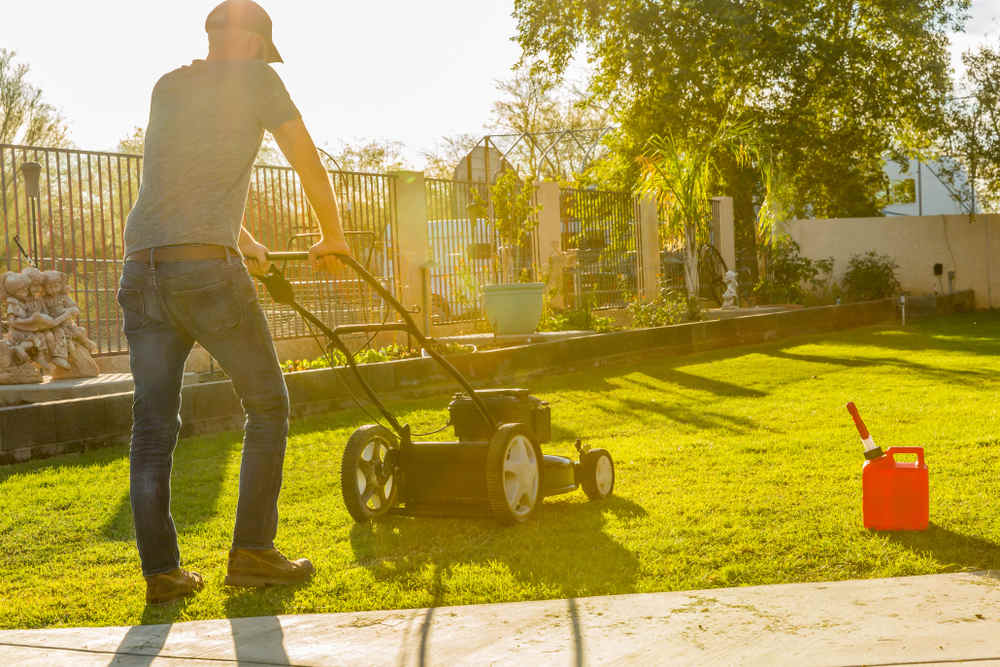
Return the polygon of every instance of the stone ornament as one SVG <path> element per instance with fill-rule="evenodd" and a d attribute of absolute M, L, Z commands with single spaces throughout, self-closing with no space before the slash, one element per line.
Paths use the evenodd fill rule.
<path fill-rule="evenodd" d="M 724 280 L 727 288 L 723 296 L 723 300 L 722 309 L 738 309 L 738 281 L 736 272 L 730 269 L 725 275 Z"/>
<path fill-rule="evenodd" d="M 95 377 L 100 373 L 92 355 L 98 351 L 95 343 L 88 338 L 85 330 L 75 321 L 81 312 L 70 296 L 65 274 L 58 271 L 41 271 L 33 266 L 19 272 L 8 272 L 0 276 L 0 298 L 5 306 L 4 335 L 0 345 L 0 384 L 18 384 L 41 383 L 44 375 L 50 375 L 55 379 Z"/>

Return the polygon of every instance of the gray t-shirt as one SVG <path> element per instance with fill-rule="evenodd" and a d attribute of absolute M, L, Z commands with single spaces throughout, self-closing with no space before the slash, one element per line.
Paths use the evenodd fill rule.
<path fill-rule="evenodd" d="M 165 75 L 155 86 L 152 96 L 150 118 L 145 140 L 143 173 L 140 191 L 125 228 L 125 255 L 153 247 L 183 244 L 212 244 L 237 248 L 253 166 L 265 132 L 301 117 L 277 73 L 263 61 L 197 61 Z"/>

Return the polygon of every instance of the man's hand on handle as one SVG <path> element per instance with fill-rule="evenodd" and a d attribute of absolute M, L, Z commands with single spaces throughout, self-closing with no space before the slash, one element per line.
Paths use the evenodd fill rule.
<path fill-rule="evenodd" d="M 352 253 L 343 235 L 339 235 L 331 238 L 324 238 L 310 248 L 309 253 L 310 259 L 315 267 L 319 270 L 332 273 L 339 264 L 338 255 L 343 256 L 350 257 Z"/>
<path fill-rule="evenodd" d="M 268 248 L 255 240 L 245 238 L 241 239 L 240 248 L 247 266 L 248 271 L 253 275 L 260 276 L 266 275 L 270 269 L 271 263 L 268 259 Z"/>

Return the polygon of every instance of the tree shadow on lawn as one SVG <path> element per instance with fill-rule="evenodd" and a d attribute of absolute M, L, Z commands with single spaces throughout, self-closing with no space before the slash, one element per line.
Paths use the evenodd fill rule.
<path fill-rule="evenodd" d="M 925 532 L 880 532 L 875 534 L 884 535 L 894 542 L 914 553 L 931 555 L 943 565 L 965 571 L 1000 570 L 1000 544 L 976 537 L 961 534 L 936 525 L 932 523 Z"/>
<path fill-rule="evenodd" d="M 903 351 L 928 351 L 933 350 L 993 357 L 1000 355 L 1000 311 L 993 310 L 985 312 L 965 313 L 919 321 L 902 329 L 887 329 L 868 330 L 839 338 L 837 344 L 860 346 L 870 346 Z"/>
<path fill-rule="evenodd" d="M 940 382 L 953 383 L 965 383 L 979 379 L 984 380 L 991 380 L 996 377 L 996 373 L 976 370 L 951 370 L 937 366 L 932 366 L 891 357 L 835 357 L 787 352 L 783 350 L 762 351 L 763 354 L 776 358 L 802 362 L 824 364 L 852 368 L 884 367 L 927 375 Z"/>
<path fill-rule="evenodd" d="M 77 454 L 64 454 L 56 457 L 37 459 L 22 463 L 0 466 L 0 486 L 11 477 L 17 476 L 64 470 L 68 468 L 83 468 L 108 464 L 128 457 L 128 445 L 119 444 L 100 448 Z"/>
<path fill-rule="evenodd" d="M 217 516 L 217 501 L 222 490 L 226 469 L 235 454 L 243 445 L 234 437 L 230 443 L 222 443 L 223 437 L 213 437 L 205 441 L 182 440 L 175 451 L 171 505 L 171 513 L 175 518 L 179 532 L 183 533 Z M 109 541 L 133 541 L 135 537 L 127 476 L 124 481 L 125 487 L 114 512 L 100 530 L 100 534 Z"/>
<path fill-rule="evenodd" d="M 616 399 L 614 408 L 595 403 L 596 408 L 612 415 L 654 427 L 659 420 L 669 420 L 679 424 L 701 430 L 727 430 L 738 433 L 745 433 L 762 430 L 773 431 L 748 418 L 710 411 L 697 404 L 686 406 L 667 405 L 654 401 L 643 401 L 626 398 Z"/>
<path fill-rule="evenodd" d="M 599 394 L 601 399 L 587 401 L 587 405 L 612 415 L 625 416 L 644 424 L 651 424 L 665 420 L 700 429 L 725 429 L 737 432 L 750 432 L 766 428 L 754 420 L 704 409 L 704 399 L 677 391 L 678 387 L 699 392 L 706 392 L 719 397 L 762 398 L 768 396 L 766 392 L 681 371 L 675 367 L 690 364 L 689 358 L 663 358 L 639 363 L 632 363 L 612 369 L 603 369 L 587 378 L 586 386 L 581 386 L 578 379 L 556 377 L 546 382 L 540 390 L 550 394 L 566 390 L 574 391 L 581 390 Z M 549 397 L 552 408 L 553 440 L 573 440 L 586 435 L 575 433 L 559 426 L 561 410 L 573 410 L 572 398 L 562 399 Z M 649 401 L 616 395 L 628 389 L 628 384 L 651 394 Z M 744 355 L 746 351 L 720 356 L 719 360 Z M 655 400 L 656 395 L 664 397 L 664 401 Z M 622 383 L 612 383 L 610 379 L 619 379 Z"/>

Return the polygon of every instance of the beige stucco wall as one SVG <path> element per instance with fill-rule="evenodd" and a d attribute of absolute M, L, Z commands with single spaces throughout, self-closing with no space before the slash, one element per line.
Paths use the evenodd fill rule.
<path fill-rule="evenodd" d="M 948 292 L 948 271 L 955 271 L 954 291 L 974 289 L 977 308 L 1000 307 L 1000 215 L 979 215 L 971 223 L 968 216 L 939 216 L 809 220 L 796 221 L 785 225 L 785 230 L 799 245 L 804 256 L 815 259 L 833 257 L 835 280 L 840 280 L 851 256 L 873 250 L 893 257 L 898 265 L 897 276 L 904 290 L 912 295 L 925 295 Z M 945 271 L 939 280 L 932 272 L 935 263 L 942 263 Z"/>

